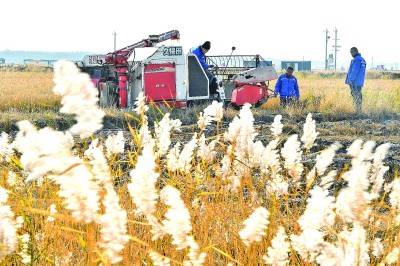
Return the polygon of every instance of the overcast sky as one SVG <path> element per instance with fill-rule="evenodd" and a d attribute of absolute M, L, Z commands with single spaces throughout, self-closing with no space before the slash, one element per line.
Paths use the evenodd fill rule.
<path fill-rule="evenodd" d="M 230 55 L 232 45 L 237 48 L 233 54 L 259 54 L 264 58 L 273 58 L 279 60 L 300 60 L 325 61 L 325 29 L 329 30 L 328 54 L 333 53 L 334 37 L 334 30 L 337 29 L 337 44 L 341 46 L 337 56 L 338 68 L 342 65 L 348 66 L 351 59 L 349 49 L 356 45 L 370 68 L 372 64 L 396 64 L 400 69 L 400 29 L 399 0 L 383 0 L 379 1 L 365 0 L 337 0 L 333 1 L 317 0 L 249 0 L 245 1 L 225 0 L 162 0 L 119 0 L 115 1 L 89 0 L 0 0 L 0 51 L 8 49 L 14 51 L 18 50 L 62 52 L 71 51 L 90 51 L 94 53 L 106 53 L 114 50 L 114 40 L 113 31 L 117 33 L 116 38 L 117 48 L 121 48 L 137 42 L 153 34 L 158 34 L 171 30 L 179 30 L 181 37 L 179 44 L 183 46 L 184 51 L 207 40 L 211 41 L 211 49 L 208 55 Z"/>

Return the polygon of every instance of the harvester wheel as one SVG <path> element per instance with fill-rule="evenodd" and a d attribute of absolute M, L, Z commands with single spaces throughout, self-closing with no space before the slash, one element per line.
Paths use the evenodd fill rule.
<path fill-rule="evenodd" d="M 254 105 L 255 108 L 259 108 L 261 106 L 265 103 L 267 102 L 268 98 L 269 97 L 263 97 L 261 100 L 257 101 Z"/>
<path fill-rule="evenodd" d="M 264 102 L 261 102 L 259 101 L 255 103 L 254 106 L 256 108 L 258 108 L 262 106 Z"/>
<path fill-rule="evenodd" d="M 187 103 L 187 107 L 191 108 L 195 107 L 195 101 L 192 100 L 188 100 Z"/>
<path fill-rule="evenodd" d="M 241 109 L 241 106 L 236 106 L 238 105 L 232 104 L 230 101 L 228 102 L 224 105 L 225 109 L 233 109 L 237 111 Z"/>

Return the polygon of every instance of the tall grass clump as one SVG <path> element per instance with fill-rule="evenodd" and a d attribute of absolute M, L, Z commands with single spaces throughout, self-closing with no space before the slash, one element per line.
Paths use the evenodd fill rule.
<path fill-rule="evenodd" d="M 322 150 L 316 150 L 317 126 L 310 113 L 305 120 L 302 135 L 282 135 L 281 115 L 276 116 L 270 127 L 272 139 L 268 144 L 257 140 L 251 106 L 246 103 L 224 132 L 221 126 L 224 113 L 221 103 L 214 102 L 197 114 L 197 127 L 188 140 L 175 138 L 175 132 L 181 130 L 181 121 L 170 117 L 168 112 L 150 130 L 147 104 L 142 93 L 138 96 L 135 111 L 138 126 L 128 125 L 130 135 L 118 133 L 103 139 L 94 137 L 93 133 L 101 129 L 104 113 L 96 107 L 97 95 L 87 75 L 79 72 L 72 63 L 61 61 L 55 67 L 55 92 L 62 97 L 62 112 L 75 115 L 77 123 L 65 132 L 56 131 L 48 127 L 38 130 L 27 121 L 18 122 L 19 132 L 13 139 L 3 132 L 0 139 L 0 259 L 4 265 L 242 265 L 387 265 L 399 263 L 400 185 L 398 177 L 388 175 L 388 167 L 383 163 L 391 144 L 386 143 L 378 146 L 372 141 L 355 140 L 347 149 L 348 164 L 342 169 L 333 166 L 333 160 L 341 144 L 336 142 Z M 211 125 L 216 125 L 215 134 L 206 129 Z"/>
<path fill-rule="evenodd" d="M 54 74 L 51 72 L 38 72 L 30 71 L 26 72 L 0 71 L 0 111 L 4 112 L 13 109 L 17 111 L 34 112 L 59 109 L 61 98 L 53 93 L 52 90 L 54 83 L 51 78 Z"/>
<path fill-rule="evenodd" d="M 344 83 L 345 76 L 340 78 L 335 75 L 327 73 L 324 74 L 320 73 L 316 73 L 304 75 L 299 75 L 298 80 L 300 92 L 300 106 L 299 110 L 304 113 L 310 112 L 314 113 L 317 112 L 331 116 L 337 116 L 343 114 L 354 114 L 355 111 L 349 86 Z M 374 116 L 382 114 L 396 114 L 400 111 L 399 107 L 400 83 L 400 79 L 390 79 L 384 76 L 378 76 L 382 78 L 373 77 L 367 71 L 367 76 L 362 90 L 363 98 L 363 112 Z M 272 98 L 267 101 L 264 107 L 268 109 L 276 111 L 279 107 L 279 99 Z M 276 81 L 271 81 L 270 88 L 274 88 Z"/>

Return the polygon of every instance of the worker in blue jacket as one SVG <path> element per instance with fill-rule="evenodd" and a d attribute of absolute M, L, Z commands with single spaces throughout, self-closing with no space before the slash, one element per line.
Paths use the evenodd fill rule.
<path fill-rule="evenodd" d="M 351 90 L 351 94 L 353 98 L 353 102 L 355 106 L 357 114 L 362 112 L 362 88 L 364 84 L 364 80 L 366 71 L 366 62 L 359 52 L 356 47 L 351 47 L 350 52 L 353 58 L 350 65 L 348 73 L 346 78 L 345 83 L 349 85 Z"/>
<path fill-rule="evenodd" d="M 213 75 L 209 70 L 209 69 L 214 67 L 214 65 L 210 65 L 206 63 L 205 55 L 210 49 L 211 45 L 210 41 L 206 41 L 201 45 L 196 46 L 190 49 L 189 52 L 190 53 L 195 54 L 198 59 L 206 74 L 209 80 L 209 83 L 210 85 L 213 80 L 214 76 Z"/>
<path fill-rule="evenodd" d="M 284 74 L 280 75 L 276 83 L 274 93 L 280 95 L 280 106 L 281 108 L 285 108 L 289 106 L 296 106 L 299 101 L 300 94 L 299 89 L 298 83 L 296 78 L 293 74 L 294 69 L 292 68 L 294 67 L 289 66 Z"/>

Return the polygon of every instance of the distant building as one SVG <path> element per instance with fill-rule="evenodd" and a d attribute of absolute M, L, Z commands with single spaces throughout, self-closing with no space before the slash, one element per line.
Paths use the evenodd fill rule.
<path fill-rule="evenodd" d="M 5 64 L 5 59 L 4 58 L 0 58 L 0 64 Z"/>
<path fill-rule="evenodd" d="M 282 69 L 286 69 L 290 66 L 294 68 L 295 71 L 311 71 L 311 61 L 282 61 L 281 64 Z"/>

